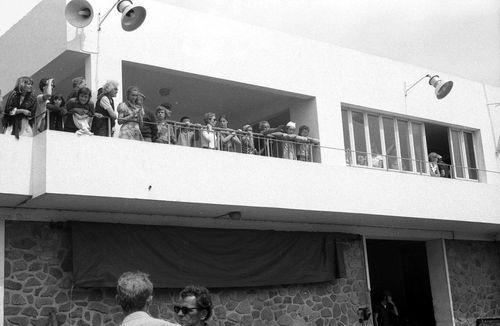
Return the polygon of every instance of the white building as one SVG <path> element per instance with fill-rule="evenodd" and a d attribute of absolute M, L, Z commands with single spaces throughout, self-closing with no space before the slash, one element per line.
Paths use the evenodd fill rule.
<path fill-rule="evenodd" d="M 173 102 L 175 119 L 186 115 L 199 122 L 206 111 L 229 115 L 233 128 L 263 120 L 307 124 L 312 136 L 321 140 L 319 163 L 313 163 L 103 137 L 79 137 L 69 133 L 48 130 L 30 138 L 1 135 L 0 206 L 5 246 L 0 252 L 9 264 L 0 274 L 5 282 L 4 318 L 8 325 L 24 325 L 33 320 L 46 320 L 52 311 L 60 323 L 116 324 L 114 308 L 91 306 L 70 301 L 69 308 L 61 308 L 65 300 L 43 303 L 41 293 L 49 286 L 32 269 L 27 254 L 32 253 L 43 266 L 59 265 L 62 258 L 44 256 L 44 244 L 46 234 L 32 236 L 37 245 L 22 247 L 16 240 L 28 238 L 33 220 L 44 231 L 50 222 L 76 221 L 237 229 L 351 233 L 363 237 L 350 243 L 349 268 L 362 274 L 354 276 L 324 286 L 317 312 L 304 299 L 297 309 L 285 298 L 294 296 L 289 287 L 270 288 L 284 298 L 284 307 L 273 308 L 271 294 L 267 300 L 275 313 L 269 317 L 247 290 L 238 288 L 233 309 L 217 299 L 217 312 L 211 322 L 217 325 L 252 324 L 357 325 L 358 308 L 370 306 L 369 291 L 389 287 L 407 318 L 417 322 L 415 308 L 430 314 L 437 325 L 474 325 L 476 319 L 500 317 L 500 200 L 500 161 L 499 157 L 500 113 L 494 103 L 500 102 L 500 88 L 313 40 L 154 1 L 147 2 L 147 20 L 135 32 L 122 31 L 117 13 L 112 12 L 97 33 L 97 18 L 87 27 L 78 29 L 65 22 L 65 0 L 44 0 L 0 38 L 0 89 L 8 90 L 19 75 L 33 76 L 36 86 L 40 77 L 55 77 L 59 93 L 69 94 L 72 77 L 85 76 L 94 92 L 107 80 L 118 80 L 121 88 L 114 103 L 120 103 L 128 85 L 138 85 L 147 97 L 146 105 L 151 108 L 164 101 Z M 426 79 L 404 94 L 404 82 L 410 83 L 430 73 L 454 82 L 452 93 L 438 101 Z M 427 156 L 432 150 L 450 158 L 451 178 L 430 177 Z M 72 297 L 67 286 L 60 285 L 71 272 L 64 269 L 53 292 Z M 331 287 L 358 284 L 358 290 L 347 289 L 345 302 Z M 234 211 L 241 212 L 241 219 L 215 218 Z M 107 11 L 107 4 L 96 3 L 94 13 Z M 158 304 L 161 316 L 170 316 L 161 309 L 168 300 L 161 299 Z M 25 284 L 30 277 L 40 280 L 35 287 Z M 161 97 L 159 88 L 169 88 L 170 96 Z M 252 308 L 237 310 L 246 299 Z M 423 261 L 425 274 L 417 277 L 412 271 L 421 271 Z M 416 308 L 414 295 L 425 304 Z M 333 294 L 331 305 L 321 299 Z M 49 229 L 61 236 L 67 230 Z M 226 290 L 216 290 L 217 296 L 223 298 Z"/>

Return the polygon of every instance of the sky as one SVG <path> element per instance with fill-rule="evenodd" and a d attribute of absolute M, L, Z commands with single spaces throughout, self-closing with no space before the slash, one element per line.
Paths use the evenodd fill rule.
<path fill-rule="evenodd" d="M 170 4 L 281 31 L 404 62 L 433 69 L 430 73 L 437 71 L 493 85 L 500 86 L 500 0 L 494 0 L 341 0 L 156 0 Z M 0 36 L 41 0 L 26 0 L 20 1 L 0 0 L 0 12 L 5 13 L 0 21 Z M 147 8 L 147 2 L 152 0 L 135 0 L 134 4 L 141 4 Z"/>

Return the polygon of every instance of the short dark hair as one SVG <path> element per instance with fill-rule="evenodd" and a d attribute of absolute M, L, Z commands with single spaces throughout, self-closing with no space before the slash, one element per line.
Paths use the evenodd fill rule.
<path fill-rule="evenodd" d="M 65 106 L 65 102 L 64 98 L 62 94 L 54 94 L 56 95 L 52 95 L 49 101 L 51 104 L 55 104 L 55 101 L 58 99 L 62 100 L 61 101 L 61 107 L 64 106 Z"/>
<path fill-rule="evenodd" d="M 190 120 L 190 117 L 188 116 L 184 116 L 180 118 L 179 122 L 183 122 L 183 120 L 188 119 Z"/>
<path fill-rule="evenodd" d="M 187 285 L 180 293 L 180 297 L 183 299 L 190 296 L 194 296 L 196 300 L 196 304 L 199 310 L 207 310 L 207 314 L 203 321 L 208 320 L 212 314 L 213 306 L 210 294 L 207 288 L 201 286 Z"/>
<path fill-rule="evenodd" d="M 117 282 L 117 302 L 122 308 L 124 312 L 128 313 L 142 310 L 145 307 L 148 300 L 151 296 L 153 291 L 153 286 L 148 274 L 139 271 L 133 272 L 129 272 L 122 273 Z"/>
<path fill-rule="evenodd" d="M 91 90 L 87 87 L 83 87 L 79 89 L 77 93 L 78 95 L 78 96 L 82 94 L 85 94 L 91 96 Z"/>
<path fill-rule="evenodd" d="M 39 87 L 40 91 L 43 91 L 43 89 L 49 80 L 49 78 L 42 78 L 39 83 Z"/>

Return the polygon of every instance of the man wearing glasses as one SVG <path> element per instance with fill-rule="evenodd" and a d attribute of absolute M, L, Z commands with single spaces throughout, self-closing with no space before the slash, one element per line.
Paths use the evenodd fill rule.
<path fill-rule="evenodd" d="M 123 308 L 124 318 L 120 326 L 178 326 L 178 325 L 159 319 L 151 317 L 147 312 L 152 299 L 153 286 L 147 274 L 138 271 L 136 272 L 126 272 L 119 277 L 117 284 L 117 293 L 116 297 L 117 303 Z"/>

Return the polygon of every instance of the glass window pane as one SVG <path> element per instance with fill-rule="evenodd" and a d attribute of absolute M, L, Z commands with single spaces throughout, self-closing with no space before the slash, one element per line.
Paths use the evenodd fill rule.
<path fill-rule="evenodd" d="M 453 156 L 454 160 L 454 166 L 456 173 L 456 177 L 458 178 L 462 178 L 464 177 L 464 173 L 463 166 L 461 149 L 460 142 L 460 135 L 458 131 L 451 131 L 452 139 Z"/>
<path fill-rule="evenodd" d="M 464 136 L 466 152 L 467 163 L 469 175 L 469 178 L 477 180 L 478 178 L 478 174 L 475 156 L 473 142 L 473 137 L 472 133 L 464 132 Z"/>
<path fill-rule="evenodd" d="M 422 124 L 412 122 L 412 129 L 414 148 L 416 162 L 417 172 L 424 173 L 426 172 L 425 157 L 423 142 L 422 125 Z"/>
<path fill-rule="evenodd" d="M 342 117 L 343 129 L 344 145 L 346 160 L 346 162 L 349 166 L 351 163 L 351 152 L 349 128 L 348 117 L 348 113 L 346 110 L 342 110 Z"/>
<path fill-rule="evenodd" d="M 413 171 L 412 167 L 411 154 L 409 138 L 408 123 L 409 122 L 397 120 L 398 127 L 400 146 L 402 162 L 402 167 L 404 171 Z"/>
<path fill-rule="evenodd" d="M 383 120 L 383 125 L 385 142 L 387 159 L 388 161 L 388 165 L 389 169 L 394 169 L 399 170 L 399 167 L 397 157 L 396 141 L 395 134 L 394 125 L 394 121 L 392 118 L 388 118 L 384 117 Z"/>
<path fill-rule="evenodd" d="M 384 159 L 382 155 L 382 150 L 380 133 L 379 118 L 378 116 L 368 115 L 369 132 L 371 148 L 372 162 L 372 166 L 375 167 L 384 168 Z"/>
<path fill-rule="evenodd" d="M 356 164 L 361 165 L 367 165 L 366 141 L 365 137 L 364 118 L 362 113 L 356 112 L 352 112 L 352 117 L 354 133 L 354 137 L 356 156 Z"/>

